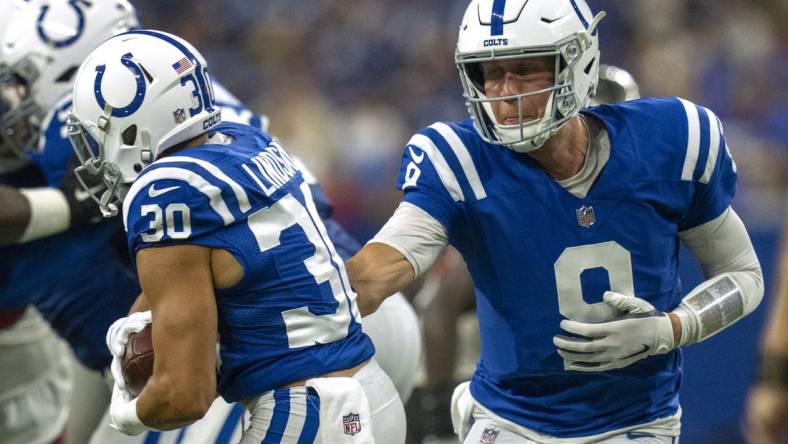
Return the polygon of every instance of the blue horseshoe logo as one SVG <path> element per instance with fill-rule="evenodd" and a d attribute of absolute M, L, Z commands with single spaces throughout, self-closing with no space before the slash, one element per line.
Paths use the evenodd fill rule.
<path fill-rule="evenodd" d="M 146 92 L 146 83 L 143 71 L 137 64 L 132 61 L 133 55 L 130 53 L 126 53 L 121 58 L 121 63 L 129 69 L 135 77 L 136 83 L 136 91 L 130 104 L 121 108 L 117 108 L 113 107 L 111 115 L 114 117 L 126 117 L 137 111 L 140 107 L 144 99 Z M 106 67 L 106 65 L 100 65 L 95 68 L 97 73 L 94 84 L 94 91 L 95 97 L 101 109 L 106 108 L 106 102 L 101 91 L 101 86 Z"/>
<path fill-rule="evenodd" d="M 40 14 L 37 20 L 37 31 L 41 40 L 48 44 L 58 48 L 69 46 L 77 41 L 83 33 L 85 25 L 85 19 L 84 14 L 80 7 L 77 4 L 77 0 L 71 0 L 68 3 L 74 10 L 77 15 L 78 21 L 76 34 L 74 36 L 61 40 L 56 40 L 52 39 L 44 32 L 43 21 L 50 7 L 49 5 L 42 6 Z"/>

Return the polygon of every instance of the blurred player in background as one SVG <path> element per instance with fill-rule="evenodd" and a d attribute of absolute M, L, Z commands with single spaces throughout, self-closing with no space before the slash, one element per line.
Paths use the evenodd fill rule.
<path fill-rule="evenodd" d="M 250 427 L 243 432 L 242 442 L 403 442 L 405 429 L 403 408 L 392 382 L 372 358 L 374 347 L 358 323 L 360 319 L 341 259 L 327 235 L 302 174 L 276 140 L 252 126 L 221 123 L 221 110 L 215 105 L 205 60 L 191 45 L 177 37 L 153 30 L 138 30 L 114 37 L 101 44 L 83 63 L 75 80 L 73 112 L 69 115 L 69 138 L 83 166 L 77 172 L 101 176 L 107 188 L 97 199 L 104 214 L 118 213 L 121 205 L 130 249 L 144 294 L 140 304 L 150 306 L 153 323 L 153 347 L 157 356 L 152 375 L 137 398 L 126 392 L 122 378 L 116 379 L 109 415 L 114 428 L 132 435 L 148 429 L 170 430 L 194 422 L 205 414 L 218 393 L 229 402 L 243 402 L 251 414 Z"/>
<path fill-rule="evenodd" d="M 764 333 L 757 383 L 750 390 L 747 408 L 746 437 L 750 444 L 778 444 L 788 442 L 788 230 L 783 233 L 783 244 L 779 274 L 780 278 L 770 315 L 770 320 Z"/>
<path fill-rule="evenodd" d="M 481 335 L 481 357 L 472 381 L 455 389 L 452 411 L 455 430 L 466 443 L 648 442 L 673 443 L 679 437 L 681 412 L 678 400 L 681 372 L 681 346 L 700 342 L 735 323 L 757 307 L 763 294 L 763 276 L 745 227 L 730 206 L 736 183 L 736 167 L 727 149 L 720 123 L 712 112 L 680 98 L 648 99 L 584 109 L 596 89 L 599 58 L 597 25 L 605 14 L 593 15 L 584 1 L 472 0 L 462 21 L 455 55 L 471 119 L 461 122 L 438 122 L 415 135 L 405 148 L 398 186 L 405 192 L 403 202 L 379 233 L 348 264 L 350 279 L 358 293 L 362 312 L 370 311 L 387 296 L 426 270 L 448 242 L 461 252 L 474 280 Z M 707 280 L 686 294 L 677 278 L 679 241 L 699 260 Z"/>
<path fill-rule="evenodd" d="M 67 143 L 47 150 L 34 150 L 46 114 L 69 88 L 80 59 L 93 47 L 79 38 L 92 39 L 124 30 L 135 23 L 133 11 L 120 2 L 110 8 L 97 6 L 88 11 L 66 2 L 29 3 L 8 1 L 2 3 L 3 35 L 0 45 L 0 190 L 2 228 L 0 255 L 3 265 L 0 272 L 0 304 L 3 330 L 0 334 L 1 375 L 0 400 L 0 436 L 8 443 L 49 443 L 60 437 L 68 417 L 71 388 L 69 355 L 38 312 L 71 344 L 76 355 L 89 368 L 100 370 L 109 364 L 110 356 L 102 344 L 103 329 L 116 317 L 122 315 L 133 299 L 136 285 L 111 243 L 112 234 L 121 228 L 111 222 L 91 226 L 78 227 L 95 219 L 96 204 L 75 197 L 76 181 L 68 164 L 72 154 Z M 49 27 L 52 16 L 68 16 L 81 24 L 70 28 Z M 95 273 L 97 262 L 105 267 L 104 274 Z M 51 57 L 53 51 L 68 54 L 66 58 Z"/>
<path fill-rule="evenodd" d="M 107 0 L 91 3 L 51 0 L 26 3 L 3 2 L 3 18 L 13 22 L 3 42 L 3 106 L 0 120 L 3 126 L 3 183 L 0 194 L 3 204 L 0 212 L 4 233 L 1 242 L 28 242 L 66 230 L 65 234 L 23 246 L 7 248 L 1 301 L 8 309 L 1 315 L 8 323 L 25 313 L 24 303 L 33 301 L 42 309 L 61 335 L 66 338 L 82 364 L 93 370 L 106 369 L 111 359 L 102 337 L 112 321 L 124 315 L 138 292 L 123 243 L 115 241 L 122 229 L 119 223 L 112 227 L 108 221 L 88 228 L 82 225 L 100 220 L 96 205 L 79 187 L 69 165 L 73 152 L 66 138 L 65 118 L 71 107 L 70 88 L 78 65 L 93 47 L 111 35 L 136 25 L 136 17 L 127 2 Z M 24 409 L 40 411 L 38 416 L 8 415 L 4 418 L 16 418 L 15 430 L 24 430 L 19 442 L 36 442 L 33 435 L 50 436 L 52 428 L 60 430 L 68 412 L 68 359 L 42 319 L 29 309 L 19 328 L 7 330 L 0 341 L 20 351 L 22 343 L 30 343 L 24 354 L 5 352 L 9 364 L 1 367 L 16 388 L 23 383 L 13 375 L 22 375 L 41 391 L 47 390 L 60 404 L 33 391 L 1 390 L 0 399 L 23 396 L 34 401 Z M 240 436 L 240 408 L 218 401 L 210 413 L 188 436 L 179 431 L 154 436 L 162 442 L 187 437 L 192 442 L 220 443 L 232 436 L 228 429 Z M 215 90 L 227 118 L 262 127 L 267 126 L 267 119 L 250 112 L 217 84 Z M 127 442 L 128 437 L 101 425 L 94 442 Z M 393 372 L 414 372 L 410 360 L 381 359 L 388 364 L 394 362 Z M 408 314 L 395 299 L 387 311 L 409 326 Z M 389 341 L 378 345 L 379 349 L 407 350 L 406 343 Z M 329 201 L 317 199 L 321 216 L 330 218 L 331 208 Z M 340 236 L 341 227 L 331 220 L 326 226 L 337 227 L 331 236 Z M 399 378 L 408 384 L 397 384 L 406 393 L 413 378 Z M 51 387 L 41 382 L 37 375 L 50 375 Z M 10 427 L 0 426 L 8 440 L 13 435 Z M 386 315 L 379 325 L 393 324 L 391 315 Z M 20 356 L 37 356 L 28 366 Z M 46 421 L 47 408 L 56 413 L 57 417 Z M 357 246 L 354 241 L 345 253 L 349 257 Z M 93 285 L 83 286 L 85 276 L 92 278 Z M 77 409 L 75 415 L 84 415 L 92 409 Z M 111 238 L 104 248 L 100 246 L 107 236 Z M 322 193 L 315 181 L 314 194 Z M 97 262 L 104 267 L 100 274 L 96 269 Z M 372 331 L 387 330 L 373 325 Z M 31 325 L 39 326 L 34 335 Z M 46 276 L 38 280 L 29 276 Z"/>
<path fill-rule="evenodd" d="M 435 264 L 420 279 L 426 282 L 422 287 L 425 308 L 419 313 L 423 316 L 424 332 L 426 377 L 424 385 L 415 389 L 412 403 L 406 405 L 409 437 L 419 442 L 426 436 L 447 436 L 453 434 L 450 412 L 451 395 L 458 382 L 456 378 L 458 349 L 468 347 L 457 338 L 459 333 L 457 322 L 461 315 L 475 310 L 473 283 L 462 258 L 454 248 L 447 247 L 436 260 Z M 591 106 L 634 100 L 640 98 L 639 88 L 633 77 L 625 70 L 615 66 L 602 64 L 599 68 L 599 81 L 595 95 L 591 99 Z"/>

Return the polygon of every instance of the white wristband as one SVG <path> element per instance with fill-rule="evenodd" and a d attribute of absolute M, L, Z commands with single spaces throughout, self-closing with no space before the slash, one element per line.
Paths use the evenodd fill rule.
<path fill-rule="evenodd" d="M 110 426 L 123 433 L 129 435 L 137 435 L 147 430 L 152 430 L 143 424 L 137 415 L 136 408 L 138 397 L 128 402 L 117 403 L 111 406 L 111 414 Z"/>
<path fill-rule="evenodd" d="M 23 243 L 35 240 L 65 231 L 70 225 L 70 211 L 68 203 L 65 196 L 60 190 L 53 188 L 33 188 L 31 189 L 20 189 L 20 193 L 25 196 L 29 203 L 30 207 L 30 219 L 24 233 L 18 243 Z"/>

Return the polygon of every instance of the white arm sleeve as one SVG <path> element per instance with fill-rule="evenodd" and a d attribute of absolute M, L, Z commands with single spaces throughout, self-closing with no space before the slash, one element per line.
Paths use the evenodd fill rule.
<path fill-rule="evenodd" d="M 419 207 L 407 202 L 401 202 L 392 216 L 376 235 L 367 243 L 382 243 L 388 245 L 397 250 L 409 261 L 417 277 L 431 266 L 440 252 L 448 243 L 448 234 L 443 225 Z"/>
<path fill-rule="evenodd" d="M 681 319 L 682 327 L 681 346 L 704 340 L 729 326 L 750 313 L 760 304 L 764 291 L 764 283 L 761 268 L 745 227 L 738 215 L 729 207 L 722 215 L 704 224 L 679 233 L 679 237 L 699 262 L 706 280 L 689 293 L 674 312 Z"/>

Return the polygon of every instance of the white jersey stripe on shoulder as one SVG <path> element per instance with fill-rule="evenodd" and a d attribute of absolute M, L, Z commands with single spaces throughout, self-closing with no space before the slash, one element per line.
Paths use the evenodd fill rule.
<path fill-rule="evenodd" d="M 692 181 L 695 168 L 698 160 L 700 144 L 700 132 L 699 117 L 697 107 L 692 103 L 683 99 L 679 99 L 684 107 L 687 116 L 688 124 L 688 138 L 686 150 L 686 154 L 682 170 L 681 180 L 688 181 Z"/>
<path fill-rule="evenodd" d="M 476 199 L 482 199 L 486 197 L 486 193 L 469 152 L 463 141 L 450 126 L 441 122 L 429 126 L 437 131 L 448 143 L 460 162 L 462 169 L 472 189 Z"/>
<path fill-rule="evenodd" d="M 700 179 L 700 183 L 708 184 L 715 168 L 719 150 L 720 142 L 720 125 L 717 117 L 710 109 L 703 108 L 707 115 L 709 122 L 710 139 L 709 151 L 703 175 Z"/>
<path fill-rule="evenodd" d="M 464 195 L 458 181 L 442 154 L 430 138 L 421 134 L 415 134 L 409 141 L 407 145 L 412 145 L 424 151 L 430 159 L 433 164 L 440 179 L 454 201 L 464 201 Z"/>
<path fill-rule="evenodd" d="M 123 210 L 124 218 L 124 226 L 128 231 L 128 212 L 130 205 L 140 190 L 156 180 L 169 179 L 180 180 L 186 182 L 191 186 L 209 198 L 209 203 L 212 208 L 222 219 L 225 225 L 229 225 L 235 221 L 234 216 L 227 206 L 222 196 L 221 189 L 213 185 L 198 174 L 194 172 L 183 168 L 171 167 L 161 167 L 145 174 L 136 181 L 133 184 L 124 200 Z"/>
<path fill-rule="evenodd" d="M 184 156 L 173 156 L 163 158 L 156 161 L 159 164 L 163 163 L 184 162 L 196 164 L 203 168 L 215 177 L 229 185 L 235 195 L 236 199 L 238 202 L 241 212 L 245 213 L 252 209 L 247 195 L 243 188 L 238 183 L 222 172 L 219 168 L 208 162 L 203 160 Z"/>
<path fill-rule="evenodd" d="M 290 153 L 290 157 L 296 166 L 301 170 L 303 178 L 307 184 L 312 185 L 318 185 L 318 182 L 316 178 L 313 174 L 307 167 L 300 158 Z"/>

